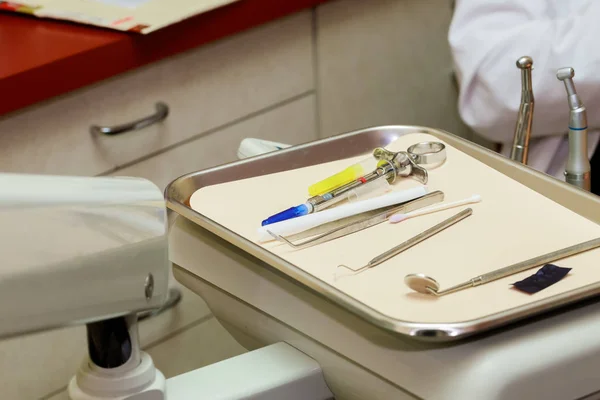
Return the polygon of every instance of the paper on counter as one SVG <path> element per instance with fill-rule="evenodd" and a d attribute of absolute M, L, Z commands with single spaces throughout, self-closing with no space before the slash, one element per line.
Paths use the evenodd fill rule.
<path fill-rule="evenodd" d="M 240 0 L 89 0 L 27 0 L 16 3 L 4 3 L 0 8 L 4 11 L 10 11 L 32 15 L 42 18 L 50 18 L 75 22 L 123 31 L 127 31 L 146 34 L 181 21 L 192 16 L 203 13 Z"/>

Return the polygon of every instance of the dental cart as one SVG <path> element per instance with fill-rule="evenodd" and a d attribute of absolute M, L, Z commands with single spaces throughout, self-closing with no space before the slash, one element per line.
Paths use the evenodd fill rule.
<path fill-rule="evenodd" d="M 413 126 L 384 126 L 349 133 L 182 176 L 170 184 L 166 191 L 168 207 L 179 215 L 171 228 L 170 249 L 176 279 L 203 298 L 221 323 L 242 345 L 251 350 L 281 342 L 285 342 L 319 363 L 326 382 L 337 400 L 416 399 L 600 399 L 600 305 L 597 301 L 600 285 L 598 281 L 561 293 L 471 319 L 437 322 L 428 319 L 407 321 L 392 317 L 323 279 L 319 271 L 311 273 L 272 251 L 258 245 L 217 218 L 195 210 L 190 205 L 190 197 L 201 188 L 219 187 L 235 181 L 244 181 L 361 155 L 377 147 L 384 147 L 406 135 L 423 134 L 436 138 L 502 175 L 581 218 L 600 225 L 600 198 L 531 169 L 444 131 Z M 475 179 L 479 171 L 474 170 L 462 179 Z M 395 281 L 399 291 L 404 289 L 402 279 Z M 267 195 L 257 190 L 256 196 Z M 393 290 L 393 282 L 385 290 Z"/>
<path fill-rule="evenodd" d="M 73 400 L 173 400 L 186 399 L 241 400 L 522 399 L 600 399 L 600 292 L 599 247 L 556 262 L 571 271 L 562 280 L 531 296 L 514 289 L 512 283 L 531 274 L 532 270 L 441 296 L 445 289 L 478 273 L 487 273 L 509 264 L 600 237 L 600 198 L 572 185 L 568 185 L 444 131 L 416 126 L 384 126 L 352 132 L 298 146 L 276 145 L 277 151 L 186 175 L 174 180 L 163 193 L 152 183 L 140 178 L 70 177 L 0 174 L 0 233 L 5 261 L 0 268 L 0 338 L 75 324 L 86 324 L 89 354 L 69 383 L 68 394 Z M 448 202 L 474 193 L 481 196 L 468 218 L 363 273 L 337 280 L 333 273 L 339 264 L 357 266 L 457 211 L 445 210 L 395 224 L 383 223 L 301 250 L 276 242 L 261 243 L 254 238 L 261 219 L 304 196 L 309 184 L 358 160 L 379 147 L 379 154 L 405 155 L 403 149 L 444 149 L 447 156 L 439 167 L 424 172 L 408 159 L 388 159 L 402 178 L 392 184 L 393 196 L 415 188 L 438 201 L 443 193 Z M 204 299 L 217 319 L 250 352 L 167 379 L 138 344 L 138 313 L 153 311 L 168 302 L 170 263 L 174 263 L 174 277 Z M 407 288 L 406 275 L 423 273 L 440 281 L 439 297 Z M 164 199 L 177 215 L 169 224 Z M 420 181 L 402 173 L 420 172 Z M 433 141 L 444 145 L 423 145 Z"/>

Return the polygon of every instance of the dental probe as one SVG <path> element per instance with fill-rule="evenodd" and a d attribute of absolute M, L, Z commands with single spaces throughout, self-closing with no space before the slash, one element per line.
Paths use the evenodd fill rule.
<path fill-rule="evenodd" d="M 450 217 L 430 228 L 422 232 L 400 244 L 370 260 L 366 265 L 356 269 L 343 265 L 339 265 L 338 268 L 343 268 L 350 271 L 354 275 L 381 264 L 408 249 L 441 232 L 447 228 L 472 215 L 473 211 L 470 207 Z M 334 277 L 336 279 L 341 278 L 336 273 Z"/>
<path fill-rule="evenodd" d="M 566 182 L 588 191 L 591 189 L 591 165 L 588 157 L 587 132 L 587 112 L 585 107 L 576 92 L 572 78 L 574 77 L 574 71 L 572 67 L 558 69 L 557 74 L 557 79 L 564 82 L 568 97 L 568 103 L 570 108 L 568 140 L 569 146 L 569 153 L 567 161 L 567 165 L 564 173 Z"/>
<path fill-rule="evenodd" d="M 528 154 L 528 147 L 531 134 L 534 108 L 534 98 L 532 88 L 532 76 L 531 72 L 533 63 L 532 57 L 524 56 L 518 59 L 516 63 L 517 67 L 521 70 L 521 82 L 522 84 L 521 99 L 511 152 L 510 158 L 523 164 L 527 164 Z"/>

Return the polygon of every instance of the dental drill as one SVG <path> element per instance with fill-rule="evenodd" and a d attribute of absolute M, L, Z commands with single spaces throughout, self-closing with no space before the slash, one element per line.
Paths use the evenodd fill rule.
<path fill-rule="evenodd" d="M 558 69 L 557 74 L 558 80 L 563 81 L 568 95 L 568 103 L 570 108 L 568 140 L 569 146 L 569 151 L 566 168 L 564 173 L 566 182 L 588 191 L 591 191 L 591 165 L 588 157 L 587 132 L 587 112 L 585 107 L 576 92 L 572 78 L 574 77 L 574 72 L 573 68 L 568 67 Z"/>
<path fill-rule="evenodd" d="M 533 62 L 532 58 L 528 56 L 523 56 L 518 59 L 516 63 L 517 67 L 521 70 L 521 82 L 522 84 L 521 99 L 519 110 L 510 157 L 512 160 L 527 164 L 528 152 L 528 146 L 531 134 L 534 108 L 534 98 L 532 88 L 532 77 L 531 73 Z"/>

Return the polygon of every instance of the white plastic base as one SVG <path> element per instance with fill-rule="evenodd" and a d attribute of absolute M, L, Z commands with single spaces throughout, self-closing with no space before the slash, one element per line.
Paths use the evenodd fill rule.
<path fill-rule="evenodd" d="M 69 398 L 73 400 L 166 400 L 166 381 L 164 375 L 155 368 L 151 356 L 141 352 L 141 361 L 137 367 L 128 371 L 109 370 L 96 367 L 88 359 L 70 382 L 68 388 Z"/>
<path fill-rule="evenodd" d="M 251 138 L 245 138 L 240 144 L 237 154 L 239 159 L 242 159 L 259 155 L 283 149 L 291 146 L 287 144 L 284 144 L 276 142 L 259 139 Z"/>
<path fill-rule="evenodd" d="M 167 382 L 167 400 L 209 399 L 214 400 L 240 400 L 244 399 L 263 400 L 324 400 L 333 399 L 333 395 L 326 384 L 319 364 L 311 358 L 286 343 L 278 343 L 202 368 L 171 378 Z"/>

